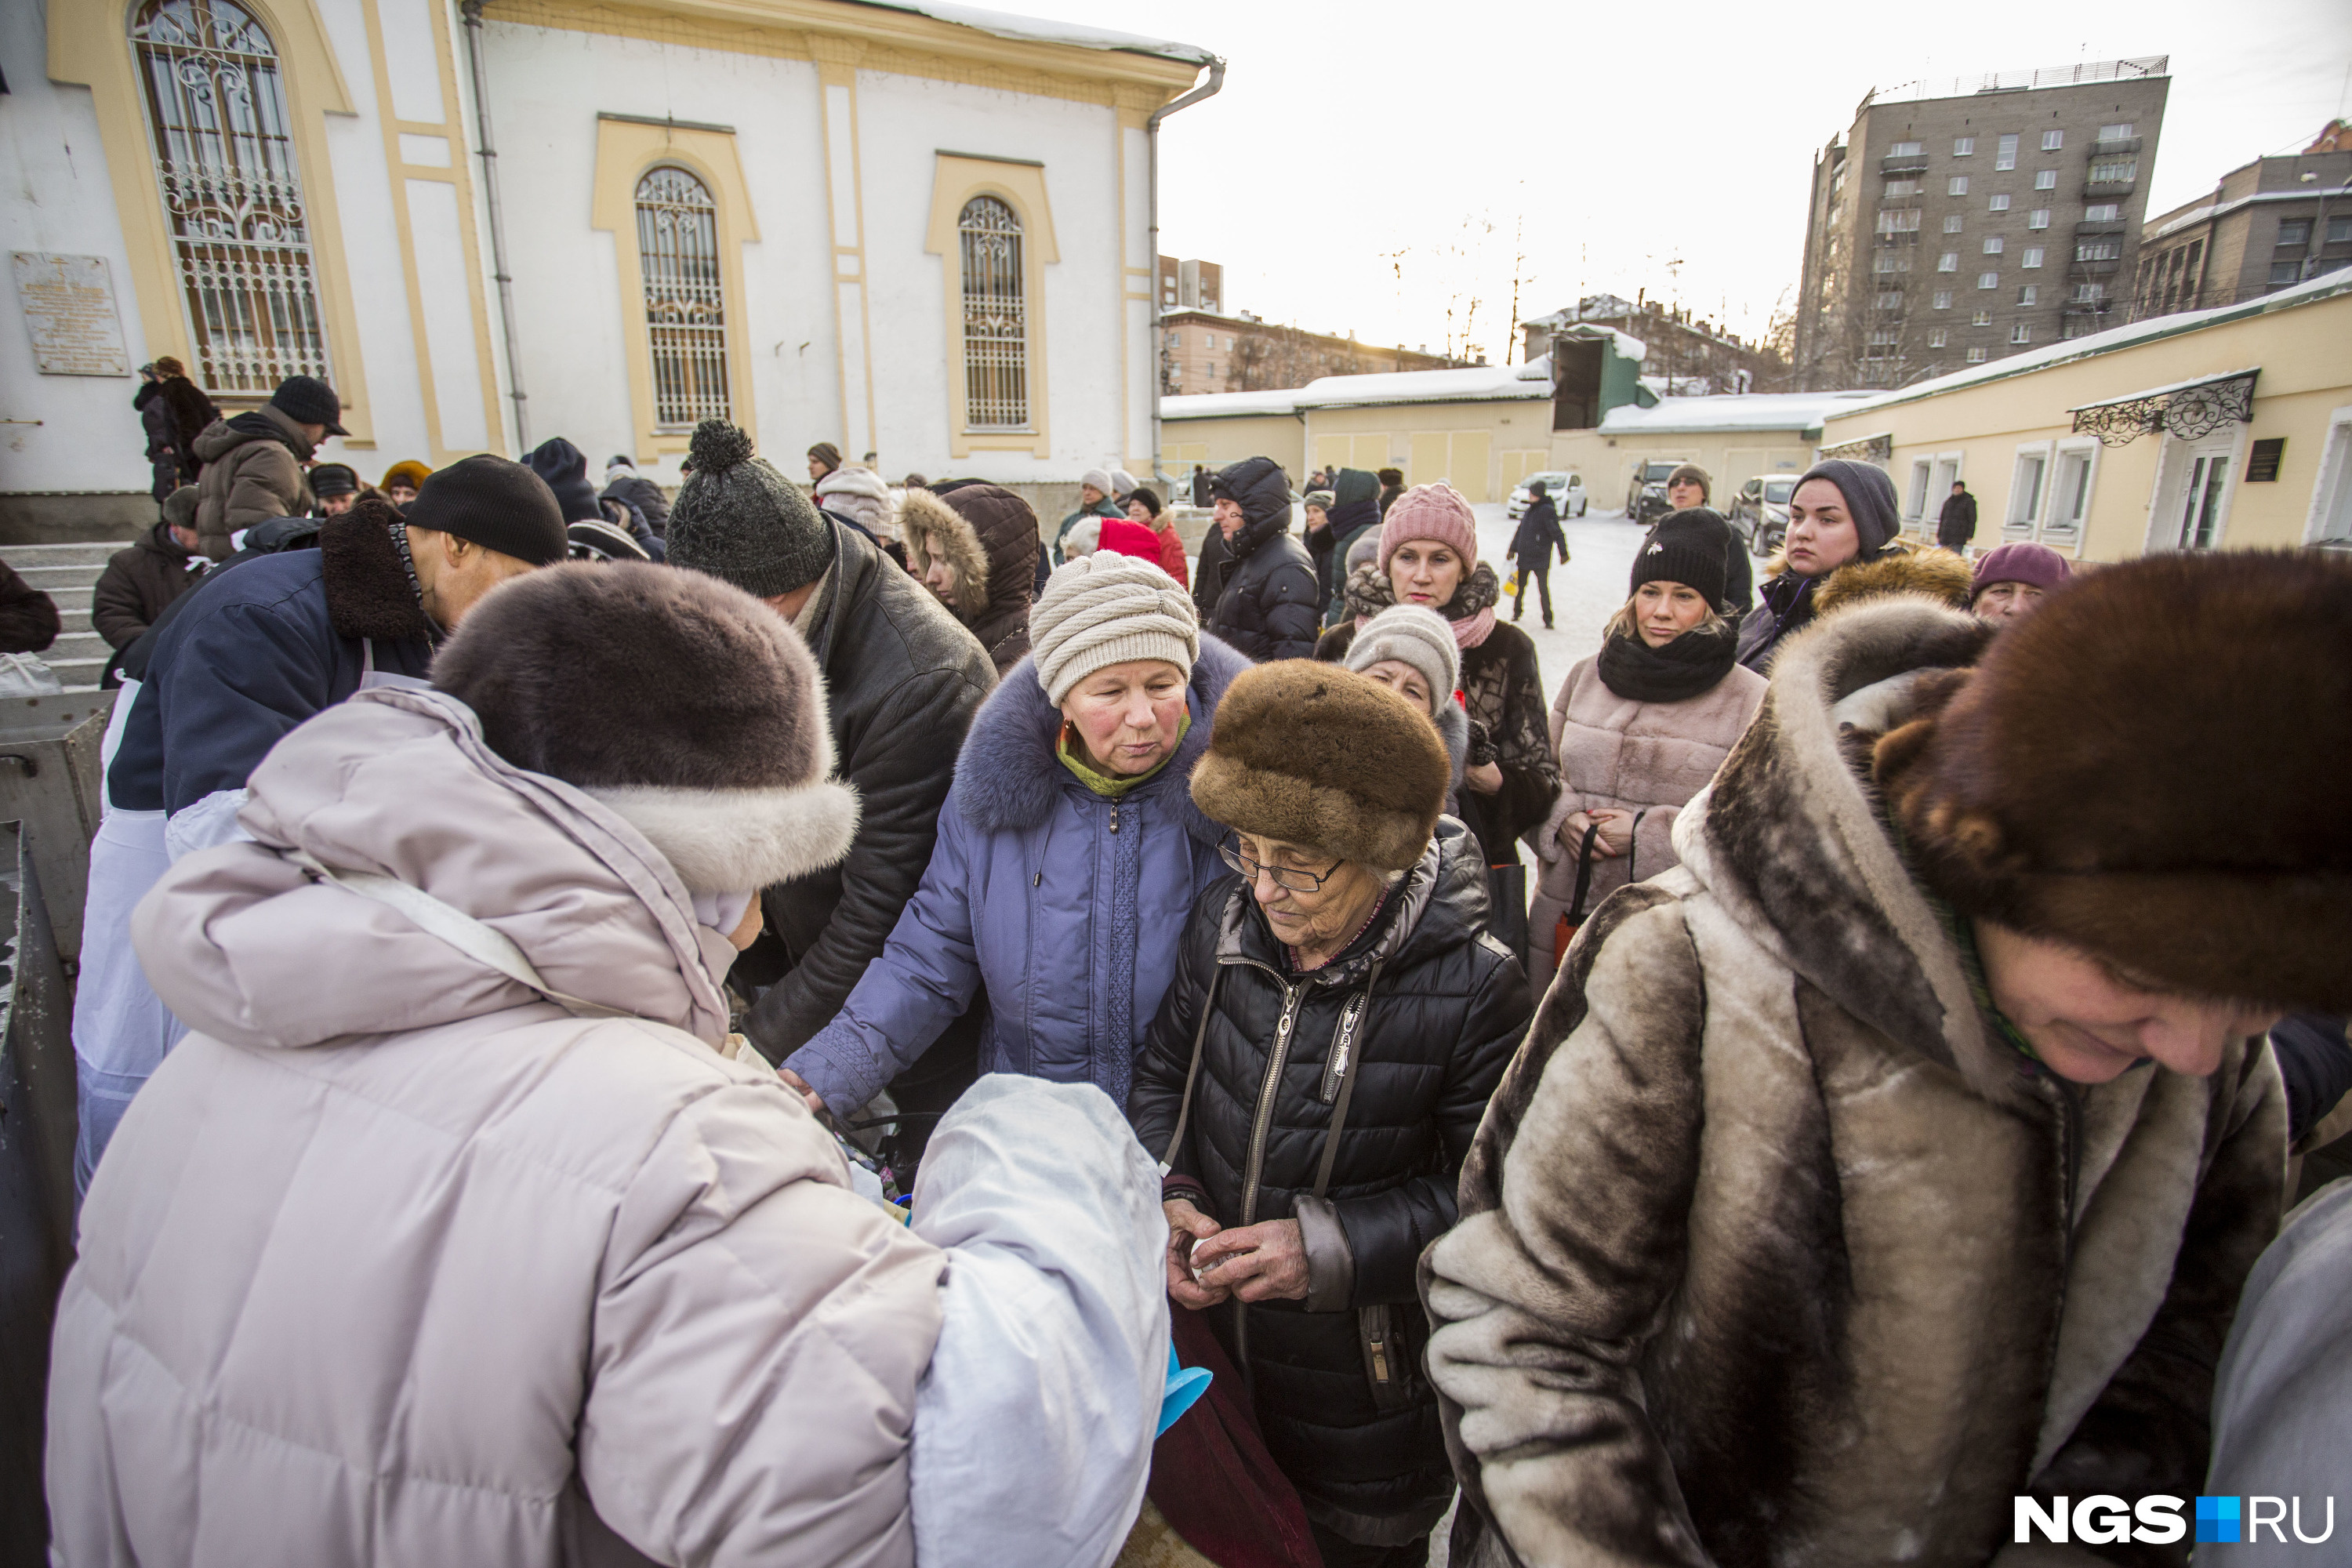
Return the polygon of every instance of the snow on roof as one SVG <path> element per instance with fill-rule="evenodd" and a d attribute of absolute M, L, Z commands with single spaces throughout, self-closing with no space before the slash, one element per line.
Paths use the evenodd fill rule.
<path fill-rule="evenodd" d="M 1000 37 L 1101 50 L 1131 52 L 1155 56 L 1200 67 L 1208 65 L 1215 58 L 1212 51 L 1195 46 L 1069 23 L 1045 20 L 936 0 L 856 0 L 859 4 L 911 14 L 973 28 Z"/>
<path fill-rule="evenodd" d="M 1541 359 L 1524 365 L 1481 366 L 1424 371 L 1376 373 L 1320 377 L 1300 389 L 1171 395 L 1160 399 L 1162 420 L 1294 414 L 1311 408 L 1470 401 L 1548 400 L 1552 396 L 1548 366 Z"/>
<path fill-rule="evenodd" d="M 1301 389 L 1163 395 L 1159 405 L 1161 420 L 1259 416 L 1291 416 L 1297 411 Z"/>
<path fill-rule="evenodd" d="M 1864 400 L 1839 407 L 1831 416 L 1842 417 L 2050 367 L 2233 321 L 2311 303 L 2352 290 L 2352 269 L 2343 269 L 2293 285 L 2252 301 L 2147 319 L 2080 338 L 2066 340 L 1891 391 L 1869 395 Z"/>
<path fill-rule="evenodd" d="M 1818 427 L 1825 417 L 1875 396 L 1866 390 L 1805 393 L 1727 395 L 1664 397 L 1654 408 L 1623 405 L 1609 410 L 1599 427 L 1604 435 L 1700 433 L 1752 429 L 1801 431 Z"/>
<path fill-rule="evenodd" d="M 1590 322 L 1574 324 L 1559 330 L 1555 335 L 1565 338 L 1588 340 L 1596 336 L 1604 336 L 1612 342 L 1619 357 L 1639 363 L 1646 357 L 1646 346 L 1643 342 L 1615 329 Z"/>

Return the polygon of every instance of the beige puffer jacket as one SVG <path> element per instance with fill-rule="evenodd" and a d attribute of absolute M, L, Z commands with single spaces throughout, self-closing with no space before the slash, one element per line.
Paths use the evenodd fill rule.
<path fill-rule="evenodd" d="M 436 693 L 373 690 L 318 715 L 280 742 L 254 774 L 241 820 L 256 837 L 184 858 L 139 907 L 133 934 L 147 977 L 192 1032 L 140 1093 L 95 1177 L 58 1321 L 48 1409 L 47 1489 L 61 1564 L 537 1564 L 613 1560 L 614 1534 L 660 1563 L 911 1564 L 908 1450 L 915 1393 L 940 1331 L 943 1255 L 851 1191 L 836 1148 L 772 1074 L 722 1059 L 724 937 L 701 926 L 670 867 L 635 829 L 576 789 L 511 767 L 486 748 L 469 709 Z M 283 849 L 413 884 L 503 931 L 554 989 L 641 1016 L 580 1020 L 362 895 L 309 880 Z"/>
<path fill-rule="evenodd" d="M 1681 807 L 1709 782 L 1761 704 L 1768 685 L 1762 677 L 1735 665 L 1708 692 L 1675 702 L 1643 701 L 1620 696 L 1601 679 L 1596 655 L 1576 664 L 1559 689 L 1549 714 L 1550 741 L 1559 760 L 1562 788 L 1544 826 L 1533 836 L 1540 864 L 1538 889 L 1530 907 L 1530 935 L 1538 969 L 1547 978 L 1556 961 L 1549 953 L 1558 921 L 1572 905 L 1581 838 L 1565 831 L 1566 819 L 1576 812 L 1615 809 L 1642 813 L 1631 855 L 1594 861 L 1584 909 L 1588 917 L 1604 897 L 1633 878 L 1646 879 L 1680 863 L 1670 837 Z"/>

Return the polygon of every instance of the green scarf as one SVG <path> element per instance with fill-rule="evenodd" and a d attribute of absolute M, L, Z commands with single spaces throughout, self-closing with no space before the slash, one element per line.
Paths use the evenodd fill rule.
<path fill-rule="evenodd" d="M 1066 720 L 1057 736 L 1056 755 L 1063 765 L 1091 792 L 1105 798 L 1117 799 L 1151 780 L 1173 763 L 1191 725 L 1189 706 L 1180 723 L 1177 743 L 1163 761 L 1144 773 L 1131 776 L 1115 776 L 1103 773 L 1071 751 L 1071 727 Z"/>

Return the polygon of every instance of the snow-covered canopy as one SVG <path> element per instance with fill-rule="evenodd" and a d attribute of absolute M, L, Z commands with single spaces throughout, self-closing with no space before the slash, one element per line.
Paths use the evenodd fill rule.
<path fill-rule="evenodd" d="M 1549 400 L 1551 394 L 1548 370 L 1532 375 L 1533 364 L 1366 374 L 1319 377 L 1302 388 L 1276 391 L 1210 394 L 1164 396 L 1160 406 L 1162 419 L 1227 417 L 1248 415 L 1293 414 L 1306 409 L 1405 404 L 1512 400 Z"/>
<path fill-rule="evenodd" d="M 1145 54 L 1204 67 L 1214 58 L 1213 52 L 1195 46 L 1070 23 L 1045 20 L 936 0 L 856 0 L 859 4 L 907 13 L 973 28 L 1001 37 L 1087 48 Z"/>
<path fill-rule="evenodd" d="M 1827 392 L 1662 397 L 1654 407 L 1619 406 L 1604 415 L 1600 429 L 1603 435 L 1710 433 L 1746 430 L 1802 432 L 1819 427 L 1825 417 L 1843 413 L 1877 395 L 1868 391 Z"/>

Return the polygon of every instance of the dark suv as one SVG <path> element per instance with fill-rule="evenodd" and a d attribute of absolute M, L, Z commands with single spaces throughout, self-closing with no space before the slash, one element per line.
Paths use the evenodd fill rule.
<path fill-rule="evenodd" d="M 1742 536 L 1752 554 L 1767 558 L 1784 542 L 1790 501 L 1799 476 L 1781 474 L 1750 478 L 1743 486 L 1733 501 L 1728 520 L 1734 531 Z"/>
<path fill-rule="evenodd" d="M 1679 465 L 1679 459 L 1647 460 L 1638 467 L 1630 483 L 1624 510 L 1627 519 L 1647 527 L 1672 510 L 1666 494 L 1666 480 Z"/>

